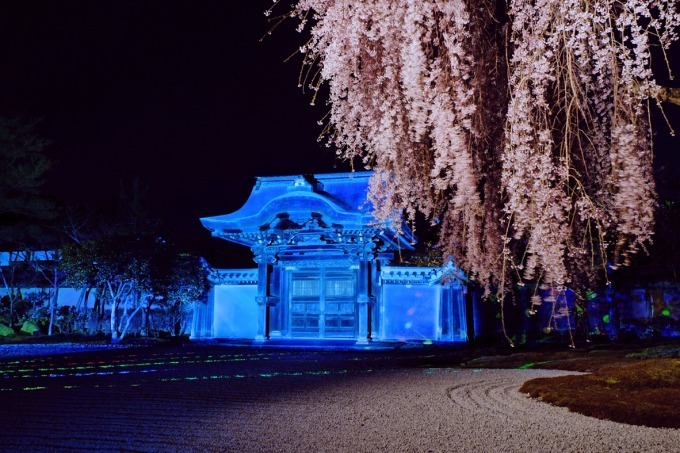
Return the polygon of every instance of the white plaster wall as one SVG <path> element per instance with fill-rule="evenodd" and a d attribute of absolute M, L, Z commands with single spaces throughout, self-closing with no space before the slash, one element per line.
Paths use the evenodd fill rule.
<path fill-rule="evenodd" d="M 66 287 L 67 288 L 60 288 L 57 303 L 58 306 L 76 306 L 77 303 L 81 295 L 81 289 L 70 288 Z M 44 292 L 49 297 L 50 291 L 46 288 L 20 288 L 22 295 L 27 296 L 32 293 L 37 293 Z M 96 298 L 96 289 L 89 292 L 88 307 L 91 308 Z M 8 294 L 7 288 L 0 288 L 0 298 Z"/>
<path fill-rule="evenodd" d="M 385 340 L 439 340 L 441 336 L 440 318 L 441 290 L 440 285 L 400 284 L 385 284 L 382 286 L 381 324 L 380 339 Z"/>
<path fill-rule="evenodd" d="M 213 334 L 215 338 L 254 339 L 257 334 L 257 311 L 258 309 L 256 301 L 257 291 L 257 285 L 216 285 L 214 288 L 214 305 Z"/>

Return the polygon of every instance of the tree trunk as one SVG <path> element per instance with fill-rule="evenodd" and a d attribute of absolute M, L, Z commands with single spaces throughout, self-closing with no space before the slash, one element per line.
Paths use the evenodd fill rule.
<path fill-rule="evenodd" d="M 123 326 L 122 327 L 120 336 L 118 340 L 118 341 L 122 341 L 126 334 L 128 330 L 132 320 L 134 317 L 140 310 L 142 308 L 139 304 L 132 313 L 125 317 L 125 322 Z"/>
<path fill-rule="evenodd" d="M 140 333 L 142 337 L 149 337 L 150 317 L 150 312 L 152 303 L 150 298 L 146 305 L 146 306 L 143 310 L 142 319 L 142 323 Z"/>
<path fill-rule="evenodd" d="M 117 343 L 119 340 L 117 329 L 117 309 L 118 301 L 113 299 L 111 306 L 110 326 L 111 330 L 111 343 Z"/>
<path fill-rule="evenodd" d="M 14 285 L 14 273 L 13 269 L 10 276 L 10 280 L 7 279 L 5 272 L 0 269 L 0 276 L 2 276 L 3 284 L 9 299 L 9 319 L 8 321 L 9 327 L 13 327 L 13 308 L 15 296 Z"/>
<path fill-rule="evenodd" d="M 55 314 L 58 301 L 59 287 L 58 281 L 57 281 L 56 276 L 53 285 L 53 296 L 50 301 L 49 318 L 48 335 L 53 335 L 53 330 Z"/>
<path fill-rule="evenodd" d="M 76 324 L 74 324 L 74 330 L 82 330 L 86 335 L 88 331 L 88 301 L 89 295 L 91 288 L 82 288 L 78 301 L 75 308 L 76 316 Z"/>

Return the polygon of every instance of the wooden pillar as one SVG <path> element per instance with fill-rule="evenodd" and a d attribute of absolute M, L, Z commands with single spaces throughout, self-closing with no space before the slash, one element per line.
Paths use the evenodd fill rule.
<path fill-rule="evenodd" d="M 368 259 L 372 256 L 371 250 L 376 246 L 371 242 L 367 242 L 360 256 L 359 266 L 357 302 L 358 306 L 358 333 L 357 344 L 366 344 L 372 340 L 371 323 L 371 312 L 374 300 L 370 293 L 371 287 L 371 274 L 370 270 L 372 261 Z"/>
<path fill-rule="evenodd" d="M 267 302 L 269 313 L 269 321 L 267 322 L 269 338 L 276 337 L 281 337 L 282 321 L 282 312 L 280 304 L 281 296 L 281 269 L 279 265 L 271 265 L 270 274 L 269 292 L 268 295 Z"/>
<path fill-rule="evenodd" d="M 269 266 L 265 254 L 258 256 L 258 289 L 256 298 L 257 308 L 257 328 L 255 340 L 258 341 L 264 341 L 268 338 L 267 327 L 267 312 L 268 308 L 267 303 L 267 296 L 268 278 L 269 274 L 268 269 Z"/>
<path fill-rule="evenodd" d="M 380 293 L 379 278 L 379 261 L 376 259 L 370 262 L 370 272 L 371 270 L 370 281 L 369 296 L 370 302 L 369 313 L 370 317 L 369 317 L 371 336 L 372 339 L 379 338 L 380 324 L 380 318 L 376 311 L 379 304 Z"/>

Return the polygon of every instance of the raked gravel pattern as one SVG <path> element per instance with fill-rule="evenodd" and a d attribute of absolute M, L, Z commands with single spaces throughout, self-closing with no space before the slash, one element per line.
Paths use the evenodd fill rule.
<path fill-rule="evenodd" d="M 517 390 L 527 379 L 568 374 L 550 370 L 510 370 L 400 367 L 373 356 L 352 355 L 255 351 L 224 351 L 116 351 L 107 355 L 75 355 L 52 359 L 21 359 L 0 361 L 5 369 L 0 384 L 0 451 L 54 451 L 273 452 L 680 452 L 680 430 L 647 428 L 594 419 L 528 398 Z"/>
<path fill-rule="evenodd" d="M 380 372 L 357 381 L 338 382 L 311 392 L 300 390 L 258 405 L 256 409 L 239 415 L 237 425 L 231 416 L 217 424 L 225 445 L 239 451 L 394 452 L 666 452 L 680 451 L 680 430 L 645 428 L 594 419 L 531 399 L 517 391 L 522 383 L 531 378 L 562 375 L 566 373 L 546 370 L 470 370 L 448 369 L 412 370 Z"/>

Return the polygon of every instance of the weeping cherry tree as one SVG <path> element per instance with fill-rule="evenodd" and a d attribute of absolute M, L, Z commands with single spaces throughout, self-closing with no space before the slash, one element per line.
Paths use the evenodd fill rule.
<path fill-rule="evenodd" d="M 293 17 L 309 39 L 299 50 L 305 59 L 299 85 L 316 93 L 327 84 L 329 109 L 322 138 L 337 149 L 338 157 L 374 170 L 368 195 L 381 222 L 404 216 L 412 222 L 419 213 L 439 228 L 439 248 L 485 288 L 501 300 L 516 285 L 547 286 L 557 291 L 588 288 L 607 280 L 606 268 L 629 264 L 632 256 L 649 245 L 653 235 L 655 196 L 650 110 L 668 100 L 678 102 L 678 93 L 656 84 L 651 62 L 670 70 L 667 53 L 678 37 L 679 7 L 675 0 L 375 0 L 298 0 L 277 19 Z"/>

